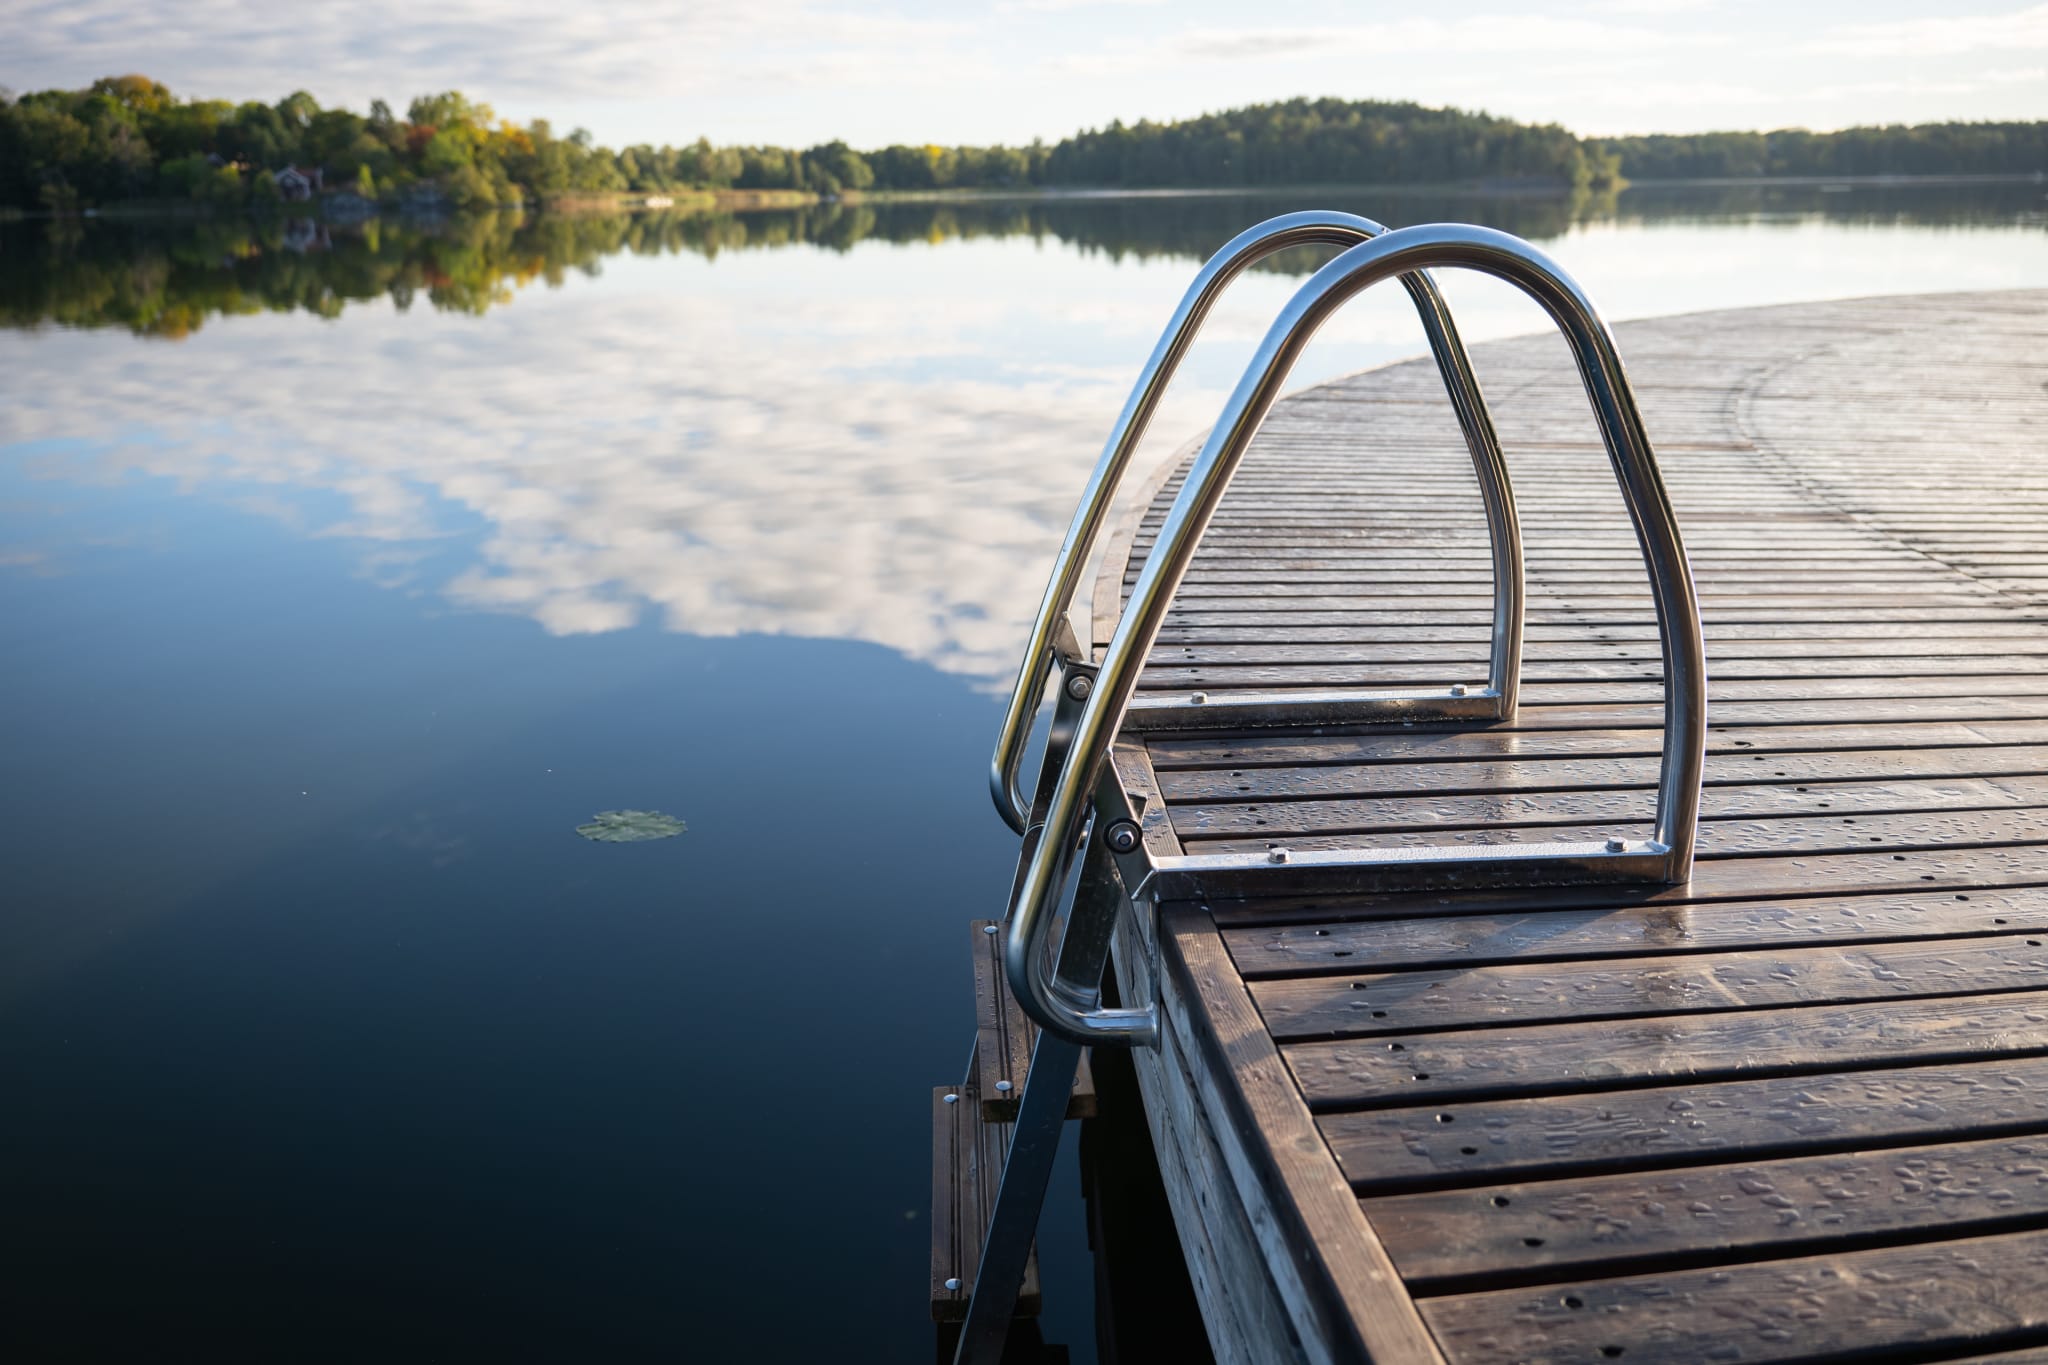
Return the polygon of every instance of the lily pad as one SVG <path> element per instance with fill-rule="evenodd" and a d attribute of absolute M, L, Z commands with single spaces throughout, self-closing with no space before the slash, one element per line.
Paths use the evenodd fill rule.
<path fill-rule="evenodd" d="M 632 842 L 669 838 L 684 832 L 687 828 L 683 821 L 661 812 L 634 810 L 614 810 L 597 813 L 589 823 L 578 826 L 576 832 L 586 838 L 597 842 Z"/>

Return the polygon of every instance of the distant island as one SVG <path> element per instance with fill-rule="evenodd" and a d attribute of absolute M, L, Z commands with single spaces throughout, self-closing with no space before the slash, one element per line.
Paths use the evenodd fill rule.
<path fill-rule="evenodd" d="M 65 214 L 123 204 L 178 203 L 257 211 L 315 202 L 326 217 L 367 216 L 385 207 L 433 213 L 510 207 L 743 195 L 785 203 L 865 194 L 1052 189 L 1236 189 L 1308 185 L 1441 185 L 1581 189 L 1647 179 L 2039 174 L 2048 169 L 2048 122 L 1956 123 L 1866 128 L 1584 138 L 1562 127 L 1402 102 L 1296 99 L 1162 123 L 1117 124 L 1023 147 L 893 146 L 862 152 L 839 140 L 803 149 L 712 145 L 601 147 L 581 129 L 559 137 L 545 120 L 515 125 L 456 91 L 413 99 L 402 117 L 380 100 L 365 114 L 322 106 L 302 91 L 273 104 L 182 99 L 146 76 L 105 77 L 86 89 L 0 96 L 0 210 Z"/>

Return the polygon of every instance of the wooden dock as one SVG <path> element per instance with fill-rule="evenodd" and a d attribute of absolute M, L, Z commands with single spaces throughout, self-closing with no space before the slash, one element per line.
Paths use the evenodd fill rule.
<path fill-rule="evenodd" d="M 1709 650 L 1711 715 L 1698 862 L 1687 886 L 1129 904 L 1118 925 L 1115 973 L 1125 1003 L 1159 1002 L 1163 1045 L 1135 1050 L 1149 1120 L 1215 1353 L 1221 1361 L 1529 1362 L 2048 1360 L 2048 291 L 1860 300 L 1686 316 L 1616 329 L 1692 556 Z M 1473 348 L 1514 477 L 1527 547 L 1527 639 L 1520 713 L 1511 723 L 1228 735 L 1125 733 L 1116 768 L 1143 806 L 1147 841 L 1186 852 L 1647 836 L 1663 714 L 1657 634 L 1639 555 L 1567 350 L 1550 335 Z M 1201 545 L 1141 685 L 1178 692 L 1474 684 L 1485 680 L 1492 582 L 1480 496 L 1435 368 L 1425 360 L 1303 391 L 1274 408 Z M 1172 465 L 1108 549 L 1094 611 L 1098 652 L 1179 480 Z"/>

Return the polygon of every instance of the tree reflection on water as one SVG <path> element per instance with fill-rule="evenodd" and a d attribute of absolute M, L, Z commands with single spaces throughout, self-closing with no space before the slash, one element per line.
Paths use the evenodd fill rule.
<path fill-rule="evenodd" d="M 843 252 L 865 242 L 921 243 L 1008 237 L 1051 238 L 1079 251 L 1115 259 L 1203 258 L 1246 224 L 1292 208 L 1327 207 L 1368 214 L 1394 225 L 1431 221 L 1477 221 L 1541 242 L 1585 223 L 1817 221 L 1871 225 L 1967 226 L 2043 218 L 2038 183 L 1867 186 L 1845 195 L 1820 185 L 1644 186 L 1619 192 L 1467 193 L 1310 188 L 1254 194 L 1087 195 L 840 202 L 735 212 L 673 210 L 604 214 L 496 214 L 421 221 L 375 219 L 346 225 L 309 219 L 73 218 L 0 224 L 0 324 L 125 328 L 139 335 L 175 340 L 190 335 L 210 318 L 273 311 L 337 317 L 348 305 L 388 297 L 401 311 L 424 299 L 433 309 L 477 315 L 510 302 L 537 279 L 553 286 L 616 255 L 699 255 L 805 246 Z M 1303 275 L 1330 256 L 1328 249 L 1305 248 L 1268 259 L 1260 269 Z"/>

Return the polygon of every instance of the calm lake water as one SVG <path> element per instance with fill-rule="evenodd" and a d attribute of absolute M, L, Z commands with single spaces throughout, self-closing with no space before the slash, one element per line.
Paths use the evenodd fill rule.
<path fill-rule="evenodd" d="M 1615 318 L 1873 293 L 2048 286 L 2048 186 L 1637 190 L 1616 199 L 1164 196 L 324 229 L 110 221 L 0 225 L 0 725 L 0 1095 L 0 1353 L 19 1360 L 908 1360 L 933 1351 L 925 1310 L 930 1086 L 957 1078 L 972 1038 L 966 920 L 1000 913 L 1015 850 L 983 790 L 999 698 L 1069 510 L 1132 377 L 1199 260 L 1241 226 L 1292 207 L 1339 206 L 1393 222 L 1481 220 L 1540 240 Z M 1143 463 L 1204 427 L 1310 258 L 1243 279 L 1192 356 Z M 1042 1236 L 1048 1338 L 1094 1361 L 1094 1275 L 1071 1152 Z M 1399 291 L 1383 291 L 1333 325 L 1295 375 L 1304 384 L 1422 349 Z M 1454 276 L 1446 287 L 1473 341 L 1544 325 L 1505 287 Z M 668 811 L 689 830 L 659 843 L 592 844 L 575 827 L 616 807 Z"/>

